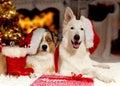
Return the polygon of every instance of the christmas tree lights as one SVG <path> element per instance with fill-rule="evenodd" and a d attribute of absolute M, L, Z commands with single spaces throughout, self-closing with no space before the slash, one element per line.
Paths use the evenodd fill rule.
<path fill-rule="evenodd" d="M 18 14 L 14 6 L 13 5 L 12 0 L 1 0 L 0 3 L 0 44 L 5 43 L 6 45 L 10 45 L 10 42 L 15 42 L 15 44 L 17 44 L 22 40 L 24 39 L 24 33 L 23 35 L 22 30 L 19 25 L 18 22 L 19 21 Z"/>

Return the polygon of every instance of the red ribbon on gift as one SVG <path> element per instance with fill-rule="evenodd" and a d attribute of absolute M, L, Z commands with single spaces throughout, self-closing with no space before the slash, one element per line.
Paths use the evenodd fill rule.
<path fill-rule="evenodd" d="M 80 74 L 76 75 L 76 74 L 72 72 L 71 75 L 72 73 L 72 78 L 76 80 L 80 80 L 82 78 L 82 74 Z"/>
<path fill-rule="evenodd" d="M 68 76 L 54 75 L 43 75 L 39 78 L 44 79 L 46 79 L 44 78 L 51 80 L 74 80 L 81 81 L 79 80 L 84 81 L 92 82 L 94 81 L 90 78 L 87 78 L 86 76 L 86 78 L 81 76 L 83 75 L 81 74 L 76 75 L 76 74 L 72 72 L 72 74 L 71 72 L 72 76 Z"/>
<path fill-rule="evenodd" d="M 69 76 L 57 75 L 43 75 L 33 82 L 30 86 L 50 86 L 48 85 L 55 86 L 94 86 L 94 83 L 93 78 L 82 77 L 82 74 L 75 75 L 77 74 L 73 73 L 70 73 L 73 75 Z"/>

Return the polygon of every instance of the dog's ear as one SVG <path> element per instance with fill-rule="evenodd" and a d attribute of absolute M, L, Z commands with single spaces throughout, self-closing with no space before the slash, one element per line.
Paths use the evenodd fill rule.
<path fill-rule="evenodd" d="M 65 11 L 64 18 L 63 26 L 65 26 L 71 19 L 75 17 L 75 15 L 73 13 L 72 9 L 69 7 L 67 7 Z"/>
<path fill-rule="evenodd" d="M 85 38 L 86 48 L 92 48 L 94 44 L 93 42 L 94 38 L 93 25 L 90 20 L 86 18 L 83 16 L 81 16 L 80 19 L 81 20 L 84 27 L 85 33 Z"/>
<path fill-rule="evenodd" d="M 57 34 L 52 32 L 51 30 L 50 33 L 52 36 L 52 40 L 54 41 L 55 45 L 55 47 L 58 41 L 58 35 Z"/>

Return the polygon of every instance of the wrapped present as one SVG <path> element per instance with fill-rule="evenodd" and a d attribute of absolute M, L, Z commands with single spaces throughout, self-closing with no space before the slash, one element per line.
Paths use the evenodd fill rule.
<path fill-rule="evenodd" d="M 43 75 L 40 77 L 29 86 L 94 86 L 94 83 L 93 78 L 87 77 L 82 77 L 82 75 L 81 74 L 77 75 L 73 74 L 75 75 L 70 76 L 66 76 L 54 75 Z"/>

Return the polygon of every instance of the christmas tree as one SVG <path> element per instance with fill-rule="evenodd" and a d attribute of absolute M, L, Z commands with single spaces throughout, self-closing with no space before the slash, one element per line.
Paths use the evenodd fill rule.
<path fill-rule="evenodd" d="M 23 35 L 22 30 L 19 25 L 18 22 L 19 21 L 18 14 L 14 6 L 13 5 L 12 0 L 0 0 L 0 45 L 4 43 L 4 44 L 9 45 L 12 43 L 15 43 L 17 45 L 20 41 L 24 39 L 24 33 Z"/>

